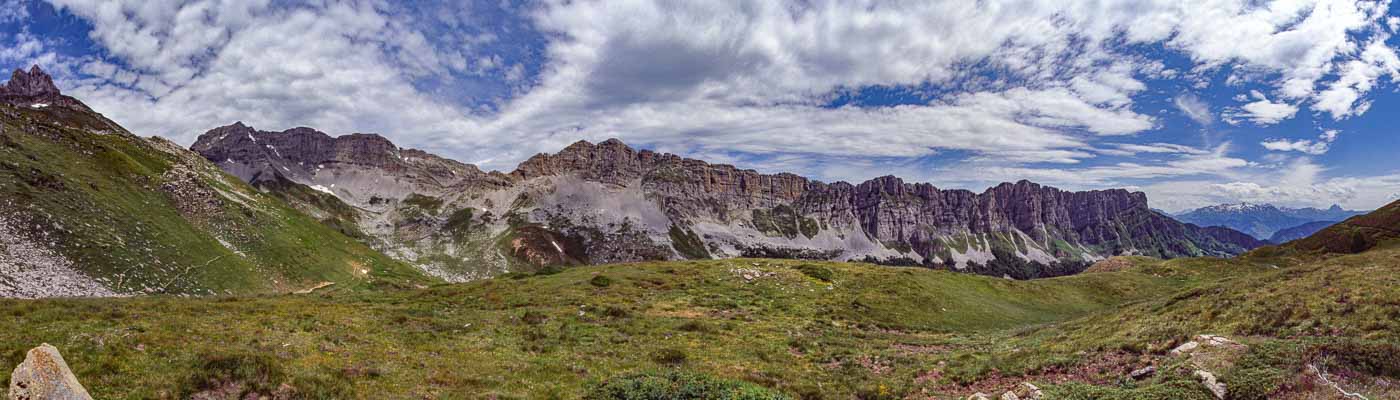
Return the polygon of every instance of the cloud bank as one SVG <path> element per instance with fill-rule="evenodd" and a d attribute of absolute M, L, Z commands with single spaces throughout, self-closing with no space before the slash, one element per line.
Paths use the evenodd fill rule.
<path fill-rule="evenodd" d="M 617 137 L 635 145 L 788 168 L 830 179 L 863 178 L 905 168 L 915 178 L 973 186 L 999 180 L 1030 178 L 1073 187 L 1143 186 L 1175 179 L 1227 184 L 1282 168 L 1246 160 L 1228 142 L 1190 143 L 1177 118 L 1208 126 L 1216 119 L 1234 125 L 1271 126 L 1310 113 L 1329 123 L 1365 115 L 1373 93 L 1400 77 L 1400 59 L 1390 41 L 1389 1 L 1306 0 L 1269 2 L 1225 1 L 1189 5 L 1169 0 L 1071 2 L 993 0 L 976 2 L 812 1 L 701 2 L 653 0 L 422 3 L 409 7 L 389 1 L 49 0 L 51 7 L 91 26 L 84 34 L 101 52 L 81 54 L 60 51 L 23 31 L 0 39 L 16 45 L 0 54 L 0 61 L 37 61 L 56 68 L 67 90 L 136 132 L 166 136 L 187 144 L 206 129 L 240 120 L 267 130 L 309 125 L 332 133 L 380 132 L 404 146 L 422 148 L 490 168 L 507 169 L 536 152 L 556 150 L 575 140 Z M 1334 139 L 1263 141 L 1263 148 L 1308 156 L 1325 154 Z M 0 13 L 0 22 L 24 19 Z"/>

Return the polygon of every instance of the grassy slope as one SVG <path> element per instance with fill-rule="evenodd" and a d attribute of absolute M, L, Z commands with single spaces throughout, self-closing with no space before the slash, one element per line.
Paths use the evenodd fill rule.
<path fill-rule="evenodd" d="M 275 383 L 288 382 L 309 396 L 370 397 L 378 392 L 402 397 L 475 398 L 486 393 L 518 397 L 577 396 L 587 383 L 630 372 L 676 367 L 757 382 L 793 393 L 826 393 L 829 399 L 852 394 L 903 391 L 920 371 L 930 370 L 959 350 L 984 345 L 1001 330 L 1053 322 L 1171 291 L 1180 285 L 1179 280 L 1133 272 L 1093 274 L 1033 281 L 1016 281 L 947 272 L 854 264 L 756 260 L 651 263 L 573 268 L 556 274 L 438 286 L 425 290 L 247 298 L 0 301 L 0 310 L 25 330 L 0 330 L 1 366 L 19 362 L 25 349 L 43 341 L 57 345 L 93 394 L 106 398 L 155 398 L 187 395 L 229 364 L 263 366 Z M 831 282 L 808 276 L 808 271 L 831 270 Z M 187 340 L 196 331 L 202 340 Z"/>
<path fill-rule="evenodd" d="M 245 293 L 299 289 L 325 281 L 338 283 L 336 289 L 376 284 L 416 282 L 425 279 L 413 269 L 384 256 L 257 191 L 201 159 L 162 151 L 150 142 L 128 134 L 95 134 L 80 127 L 93 117 L 63 109 L 10 109 L 16 115 L 0 118 L 5 133 L 0 148 L 0 197 L 8 211 L 25 216 L 30 230 L 50 233 L 58 250 L 84 271 L 120 291 L 144 291 L 179 294 Z M 172 168 L 191 169 L 195 178 L 179 189 L 184 192 L 212 194 L 213 202 L 198 201 L 182 204 L 162 186 L 172 183 Z M 222 245 L 219 238 L 230 244 L 234 250 Z M 182 213 L 179 205 L 194 210 Z"/>
<path fill-rule="evenodd" d="M 59 347 L 88 388 L 103 398 L 181 398 L 215 381 L 232 379 L 269 391 L 286 382 L 308 398 L 369 398 L 385 392 L 401 398 L 576 398 L 592 383 L 637 372 L 675 369 L 752 382 L 806 398 L 963 398 L 973 391 L 999 392 L 1025 381 L 1036 382 L 1057 399 L 1209 399 L 1182 358 L 1167 355 L 1168 350 L 1200 333 L 1226 334 L 1251 346 L 1235 363 L 1214 369 L 1240 398 L 1328 398 L 1331 389 L 1310 382 L 1304 364 L 1323 365 L 1353 390 L 1364 390 L 1374 399 L 1398 394 L 1373 377 L 1400 378 L 1400 365 L 1390 356 L 1400 349 L 1400 247 L 1388 246 L 1365 253 L 1304 262 L 1269 258 L 1156 260 L 1134 256 L 1120 270 L 1033 281 L 1018 281 L 924 269 L 836 263 L 745 259 L 578 267 L 551 275 L 513 276 L 472 283 L 403 291 L 190 299 L 158 297 L 111 300 L 0 301 L 0 313 L 23 329 L 0 330 L 0 365 L 18 364 L 27 348 L 46 341 Z M 1160 374 L 1142 382 L 1124 381 L 1127 371 L 1156 364 Z"/>
<path fill-rule="evenodd" d="M 1350 218 L 1340 223 L 1328 227 L 1306 238 L 1290 242 L 1284 246 L 1308 252 L 1350 253 L 1358 253 L 1374 247 L 1386 241 L 1400 238 L 1400 200 L 1367 214 Z"/>
<path fill-rule="evenodd" d="M 1347 383 L 1377 399 L 1400 395 L 1393 387 L 1370 386 L 1369 376 L 1400 378 L 1400 364 L 1391 356 L 1400 349 L 1400 246 L 1390 245 L 1357 255 L 1311 259 L 1248 257 L 1233 260 L 1181 259 L 1162 262 L 1142 259 L 1131 270 L 1158 276 L 1170 276 L 1189 282 L 1180 292 L 1056 325 L 1022 331 L 981 352 L 986 370 L 963 371 L 969 377 L 994 369 L 1012 375 L 1051 375 L 1067 366 L 1090 364 L 1105 370 L 1079 376 L 1116 389 L 1062 386 L 1048 392 L 1064 398 L 1209 398 L 1195 383 L 1182 359 L 1167 352 L 1198 334 L 1224 334 L 1252 346 L 1234 365 L 1215 371 L 1234 390 L 1232 399 L 1332 398 L 1332 389 L 1317 387 L 1305 368 L 1306 364 L 1327 365 L 1356 379 Z M 1121 380 L 1128 370 L 1151 364 L 1168 371 L 1152 381 L 1124 384 Z"/>

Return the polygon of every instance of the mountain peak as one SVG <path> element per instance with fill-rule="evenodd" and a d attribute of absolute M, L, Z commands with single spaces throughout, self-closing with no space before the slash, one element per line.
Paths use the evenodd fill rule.
<path fill-rule="evenodd" d="M 57 95 L 61 94 L 59 90 L 53 82 L 52 77 L 45 72 L 37 65 L 33 65 L 28 72 L 21 69 L 15 69 L 8 83 L 0 90 L 0 94 L 15 96 L 34 97 L 48 95 Z"/>

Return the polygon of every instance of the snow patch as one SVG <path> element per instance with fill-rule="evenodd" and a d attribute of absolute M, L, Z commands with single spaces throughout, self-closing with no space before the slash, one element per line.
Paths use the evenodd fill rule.
<path fill-rule="evenodd" d="M 317 191 L 332 195 L 336 195 L 331 189 L 321 185 L 310 185 L 310 188 Z"/>
<path fill-rule="evenodd" d="M 35 104 L 31 104 L 31 108 L 36 109 L 40 109 L 44 108 L 49 107 L 49 103 L 33 103 Z"/>

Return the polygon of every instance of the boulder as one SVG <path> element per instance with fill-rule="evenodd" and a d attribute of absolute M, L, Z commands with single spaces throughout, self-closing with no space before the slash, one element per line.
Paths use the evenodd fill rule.
<path fill-rule="evenodd" d="M 8 400 L 91 400 L 92 398 L 72 373 L 57 349 L 46 343 L 29 351 L 24 361 L 12 372 Z"/>
<path fill-rule="evenodd" d="M 1226 386 L 1222 383 L 1219 382 L 1213 373 L 1203 370 L 1196 370 L 1195 375 L 1208 390 L 1214 395 L 1216 399 L 1223 400 L 1226 398 Z"/>
<path fill-rule="evenodd" d="M 1012 393 L 1020 399 L 1027 400 L 1038 400 L 1042 399 L 1043 395 L 1042 391 L 1035 385 L 1029 382 L 1023 382 L 1022 385 L 1018 386 Z"/>
<path fill-rule="evenodd" d="M 1148 378 L 1155 375 L 1156 370 L 1155 366 L 1147 366 L 1130 372 L 1129 377 L 1134 380 L 1140 380 Z"/>
<path fill-rule="evenodd" d="M 977 392 L 967 398 L 967 400 L 992 400 L 990 396 L 984 393 L 978 392 Z"/>
<path fill-rule="evenodd" d="M 1182 344 L 1171 351 L 1171 355 L 1179 355 L 1191 352 L 1199 347 L 1201 343 L 1194 341 L 1189 341 Z"/>

